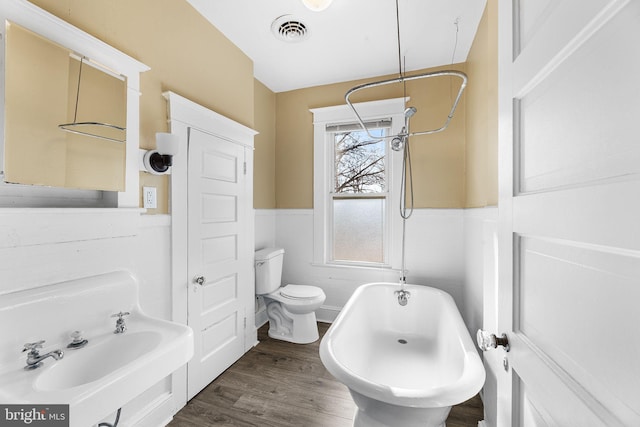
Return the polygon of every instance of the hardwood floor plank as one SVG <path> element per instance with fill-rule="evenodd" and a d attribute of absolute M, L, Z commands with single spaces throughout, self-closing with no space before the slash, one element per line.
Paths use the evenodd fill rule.
<path fill-rule="evenodd" d="M 253 410 L 256 415 L 269 420 L 274 420 L 284 426 L 316 426 L 320 427 L 327 426 L 352 426 L 351 413 L 347 418 L 328 414 L 317 410 L 309 406 L 301 405 L 299 400 L 294 402 L 269 399 L 253 394 L 245 394 L 235 406 L 237 409 L 249 411 Z"/>
<path fill-rule="evenodd" d="M 479 395 L 477 395 L 467 401 L 453 407 L 446 422 L 447 427 L 477 427 L 478 421 L 484 420 L 484 413 L 482 401 Z"/>
<path fill-rule="evenodd" d="M 321 362 L 319 356 L 319 341 L 305 346 L 268 338 L 268 324 L 258 330 L 259 343 L 204 389 L 176 414 L 169 427 L 217 427 L 221 426 L 238 427 L 351 427 L 355 409 L 355 405 L 346 386 L 334 379 Z M 447 427 L 477 427 L 477 423 L 484 417 L 481 399 L 477 396 L 453 408 L 447 422 Z M 318 323 L 321 338 L 331 325 L 325 323 Z"/>
<path fill-rule="evenodd" d="M 317 392 L 332 395 L 347 388 L 337 381 L 331 376 L 326 376 L 327 372 L 322 364 L 318 363 L 311 365 L 293 358 L 289 358 L 286 362 L 279 361 L 270 365 L 268 360 L 264 360 L 257 364 L 248 364 L 240 363 L 233 366 L 238 368 L 237 372 L 247 376 L 253 376 L 259 381 L 266 378 L 277 380 L 282 384 L 289 384 L 294 387 L 300 385 L 317 388 Z M 268 365 L 268 369 L 264 368 Z"/>
<path fill-rule="evenodd" d="M 271 399 L 290 403 L 298 407 L 336 416 L 349 417 L 353 414 L 354 406 L 346 387 L 327 387 L 334 392 L 327 393 L 323 383 L 319 384 L 314 382 L 311 386 L 305 382 L 293 383 L 280 383 L 277 377 L 257 378 L 236 372 L 230 373 L 218 384 L 228 387 L 249 392 Z"/>

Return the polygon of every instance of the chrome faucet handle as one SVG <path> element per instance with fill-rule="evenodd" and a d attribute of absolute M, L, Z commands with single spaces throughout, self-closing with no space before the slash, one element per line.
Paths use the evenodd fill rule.
<path fill-rule="evenodd" d="M 119 313 L 112 314 L 110 317 L 114 318 L 117 317 L 120 319 L 121 319 L 125 316 L 131 315 L 130 314 L 130 312 L 124 312 L 120 311 Z"/>
<path fill-rule="evenodd" d="M 33 343 L 25 343 L 22 352 L 28 351 L 31 353 L 37 354 L 38 353 L 38 349 L 42 348 L 44 343 L 45 343 L 45 340 L 41 340 Z"/>
<path fill-rule="evenodd" d="M 117 317 L 116 326 L 114 332 L 115 334 L 119 334 L 124 333 L 127 329 L 127 327 L 125 323 L 124 316 L 127 316 L 131 314 L 128 312 L 124 312 L 120 312 L 112 315 L 111 317 Z"/>

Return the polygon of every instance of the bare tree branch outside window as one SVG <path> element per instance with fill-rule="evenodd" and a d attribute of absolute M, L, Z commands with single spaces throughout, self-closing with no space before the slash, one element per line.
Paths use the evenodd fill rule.
<path fill-rule="evenodd" d="M 351 132 L 336 133 L 334 137 L 335 147 L 335 193 L 377 193 L 385 191 L 385 149 L 384 140 L 370 140 L 365 131 L 353 131 Z M 374 129 L 370 131 L 373 135 L 383 135 L 384 129 Z"/>

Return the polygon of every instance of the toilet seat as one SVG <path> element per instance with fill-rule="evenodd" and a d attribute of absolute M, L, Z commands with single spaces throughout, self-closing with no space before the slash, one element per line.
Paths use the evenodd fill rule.
<path fill-rule="evenodd" d="M 324 295 L 322 289 L 314 286 L 300 285 L 295 285 L 289 284 L 279 289 L 280 295 L 286 298 L 291 299 L 312 299 Z"/>

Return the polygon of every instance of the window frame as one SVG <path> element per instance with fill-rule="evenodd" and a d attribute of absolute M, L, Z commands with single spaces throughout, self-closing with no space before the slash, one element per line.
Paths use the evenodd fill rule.
<path fill-rule="evenodd" d="M 335 182 L 336 168 L 336 164 L 334 160 L 329 166 L 330 170 L 325 179 L 329 180 L 327 187 L 331 190 L 326 193 L 328 208 L 327 214 L 329 217 L 327 222 L 326 237 L 327 241 L 326 256 L 328 263 L 339 265 L 373 266 L 377 267 L 382 266 L 389 266 L 389 260 L 390 252 L 388 243 L 390 234 L 390 217 L 389 212 L 390 198 L 389 185 L 391 173 L 389 165 L 391 158 L 390 151 L 388 145 L 388 139 L 384 139 L 384 151 L 385 164 L 384 175 L 384 191 L 368 193 L 339 193 L 335 192 L 335 185 L 330 185 L 331 182 Z M 344 200 L 367 199 L 383 199 L 383 209 L 382 262 L 369 261 L 339 260 L 335 258 L 335 231 L 334 227 L 335 201 L 340 199 Z M 335 158 L 336 141 L 335 135 L 339 133 L 346 133 L 343 131 L 333 131 L 325 130 L 327 142 L 327 144 L 331 150 L 331 159 Z M 391 135 L 392 130 L 391 126 L 378 127 L 386 130 L 385 135 Z"/>
<path fill-rule="evenodd" d="M 383 240 L 384 262 L 378 263 L 361 261 L 332 261 L 333 235 L 333 206 L 334 140 L 332 136 L 335 132 L 326 131 L 328 125 L 350 124 L 357 121 L 352 109 L 347 104 L 343 105 L 312 109 L 314 129 L 314 227 L 313 260 L 314 265 L 335 266 L 385 268 L 399 268 L 401 245 L 400 241 L 402 225 L 400 215 L 393 215 L 400 202 L 399 186 L 402 170 L 402 153 L 395 152 L 386 147 L 385 193 L 374 193 L 377 197 L 386 193 L 385 226 Z M 399 134 L 405 119 L 403 113 L 407 98 L 395 98 L 384 100 L 359 103 L 354 105 L 364 122 L 391 119 L 390 135 Z"/>

